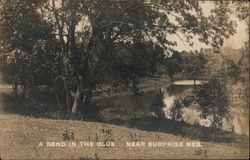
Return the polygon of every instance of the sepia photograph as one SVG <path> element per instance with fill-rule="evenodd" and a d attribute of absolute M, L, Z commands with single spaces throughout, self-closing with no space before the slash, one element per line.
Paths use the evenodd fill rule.
<path fill-rule="evenodd" d="M 249 159 L 249 25 L 250 3 L 246 0 L 62 0 L 0 0 L 0 160 L 110 160 L 129 159 L 133 160 L 170 159 Z"/>

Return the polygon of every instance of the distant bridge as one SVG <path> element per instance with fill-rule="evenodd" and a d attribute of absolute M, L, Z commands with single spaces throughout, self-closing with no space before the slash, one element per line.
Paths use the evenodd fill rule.
<path fill-rule="evenodd" d="M 173 85 L 201 85 L 209 83 L 207 82 L 209 81 L 201 80 L 178 80 L 174 82 Z"/>

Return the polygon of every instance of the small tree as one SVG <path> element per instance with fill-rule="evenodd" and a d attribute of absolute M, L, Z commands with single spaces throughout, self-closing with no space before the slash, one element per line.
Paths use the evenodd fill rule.
<path fill-rule="evenodd" d="M 213 128 L 217 128 L 221 127 L 222 123 L 222 119 L 229 111 L 228 103 L 229 103 L 226 87 L 226 82 L 222 79 L 214 78 L 214 77 L 209 80 L 208 84 L 203 85 L 201 86 L 197 86 L 197 88 L 195 88 L 194 93 L 196 96 L 196 101 L 201 107 L 202 114 L 202 118 L 208 118 L 206 117 L 211 116 L 213 117 L 212 122 L 212 126 Z"/>
<path fill-rule="evenodd" d="M 181 120 L 182 118 L 182 110 L 184 106 L 182 101 L 179 97 L 178 99 L 175 99 L 172 107 L 170 111 L 170 112 L 172 119 L 178 121 L 176 120 Z"/>
<path fill-rule="evenodd" d="M 232 79 L 232 80 L 235 84 L 237 81 L 238 79 L 239 81 L 240 73 L 240 67 L 236 64 L 235 64 L 233 60 L 228 60 L 228 62 L 227 73 L 230 79 Z"/>
<path fill-rule="evenodd" d="M 164 104 L 163 100 L 164 96 L 164 93 L 160 90 L 159 89 L 156 93 L 156 99 L 152 106 L 151 105 L 150 109 L 154 114 L 155 112 L 155 115 L 159 118 L 165 118 L 165 114 L 163 110 Z"/>

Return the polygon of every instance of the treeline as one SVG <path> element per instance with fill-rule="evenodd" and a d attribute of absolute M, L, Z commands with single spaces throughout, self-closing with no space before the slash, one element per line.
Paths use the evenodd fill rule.
<path fill-rule="evenodd" d="M 193 45 L 192 40 L 195 36 L 202 42 L 213 47 L 221 46 L 224 39 L 229 37 L 235 33 L 236 22 L 229 19 L 231 13 L 230 2 L 220 2 L 214 1 L 215 6 L 211 11 L 211 15 L 205 17 L 199 1 L 182 1 L 168 0 L 151 1 L 109 0 L 105 1 L 93 0 L 38 0 L 34 1 L 26 0 L 1 0 L 0 5 L 1 58 L 6 70 L 6 80 L 13 85 L 16 94 L 20 93 L 17 86 L 21 86 L 23 98 L 29 94 L 29 90 L 33 89 L 42 84 L 47 85 L 56 98 L 58 109 L 64 117 L 76 119 L 79 107 L 91 105 L 92 91 L 105 82 L 114 86 L 121 85 L 138 84 L 139 77 L 151 76 L 158 72 L 157 65 L 166 65 L 167 73 L 172 76 L 182 68 L 178 64 L 178 56 L 175 58 L 178 51 L 173 48 L 178 44 L 168 36 L 177 35 L 184 44 Z M 190 56 L 186 58 L 194 60 L 193 65 L 187 64 L 183 67 L 187 72 L 192 71 L 189 75 L 193 77 L 204 67 L 203 60 L 199 53 L 197 61 Z M 168 58 L 172 53 L 174 58 Z"/>

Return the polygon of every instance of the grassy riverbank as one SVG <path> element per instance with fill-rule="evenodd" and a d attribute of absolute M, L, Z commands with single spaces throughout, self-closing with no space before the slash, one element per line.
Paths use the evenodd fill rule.
<path fill-rule="evenodd" d="M 80 159 L 89 158 L 110 159 L 115 159 L 119 158 L 128 159 L 136 159 L 141 158 L 150 159 L 154 158 L 161 159 L 218 159 L 231 158 L 229 159 L 249 158 L 249 153 L 248 148 L 239 147 L 233 143 L 231 144 L 206 142 L 201 142 L 202 147 L 191 147 L 185 146 L 186 142 L 193 142 L 198 140 L 185 138 L 180 136 L 159 132 L 144 131 L 133 128 L 129 128 L 108 124 L 93 122 L 86 122 L 66 120 L 55 120 L 31 118 L 17 115 L 2 114 L 0 115 L 1 125 L 1 159 L 5 160 L 8 159 Z M 133 141 L 144 142 L 147 144 L 149 142 L 184 142 L 184 147 L 173 147 L 168 146 L 162 147 L 150 147 L 146 146 L 136 147 L 127 147 L 124 143 Z M 88 142 L 93 141 L 95 145 L 97 139 L 99 142 L 104 141 L 108 136 L 103 132 L 108 130 L 110 130 L 112 141 L 115 143 L 115 147 L 98 147 L 94 145 L 93 147 L 87 147 L 79 146 L 80 142 Z M 66 142 L 66 147 L 47 147 L 45 142 Z M 62 135 L 67 129 L 71 135 L 72 131 L 74 135 L 74 139 L 68 140 L 63 139 Z M 78 146 L 72 147 L 68 146 L 68 142 L 76 142 Z M 39 147 L 39 142 L 41 142 L 45 145 Z"/>

